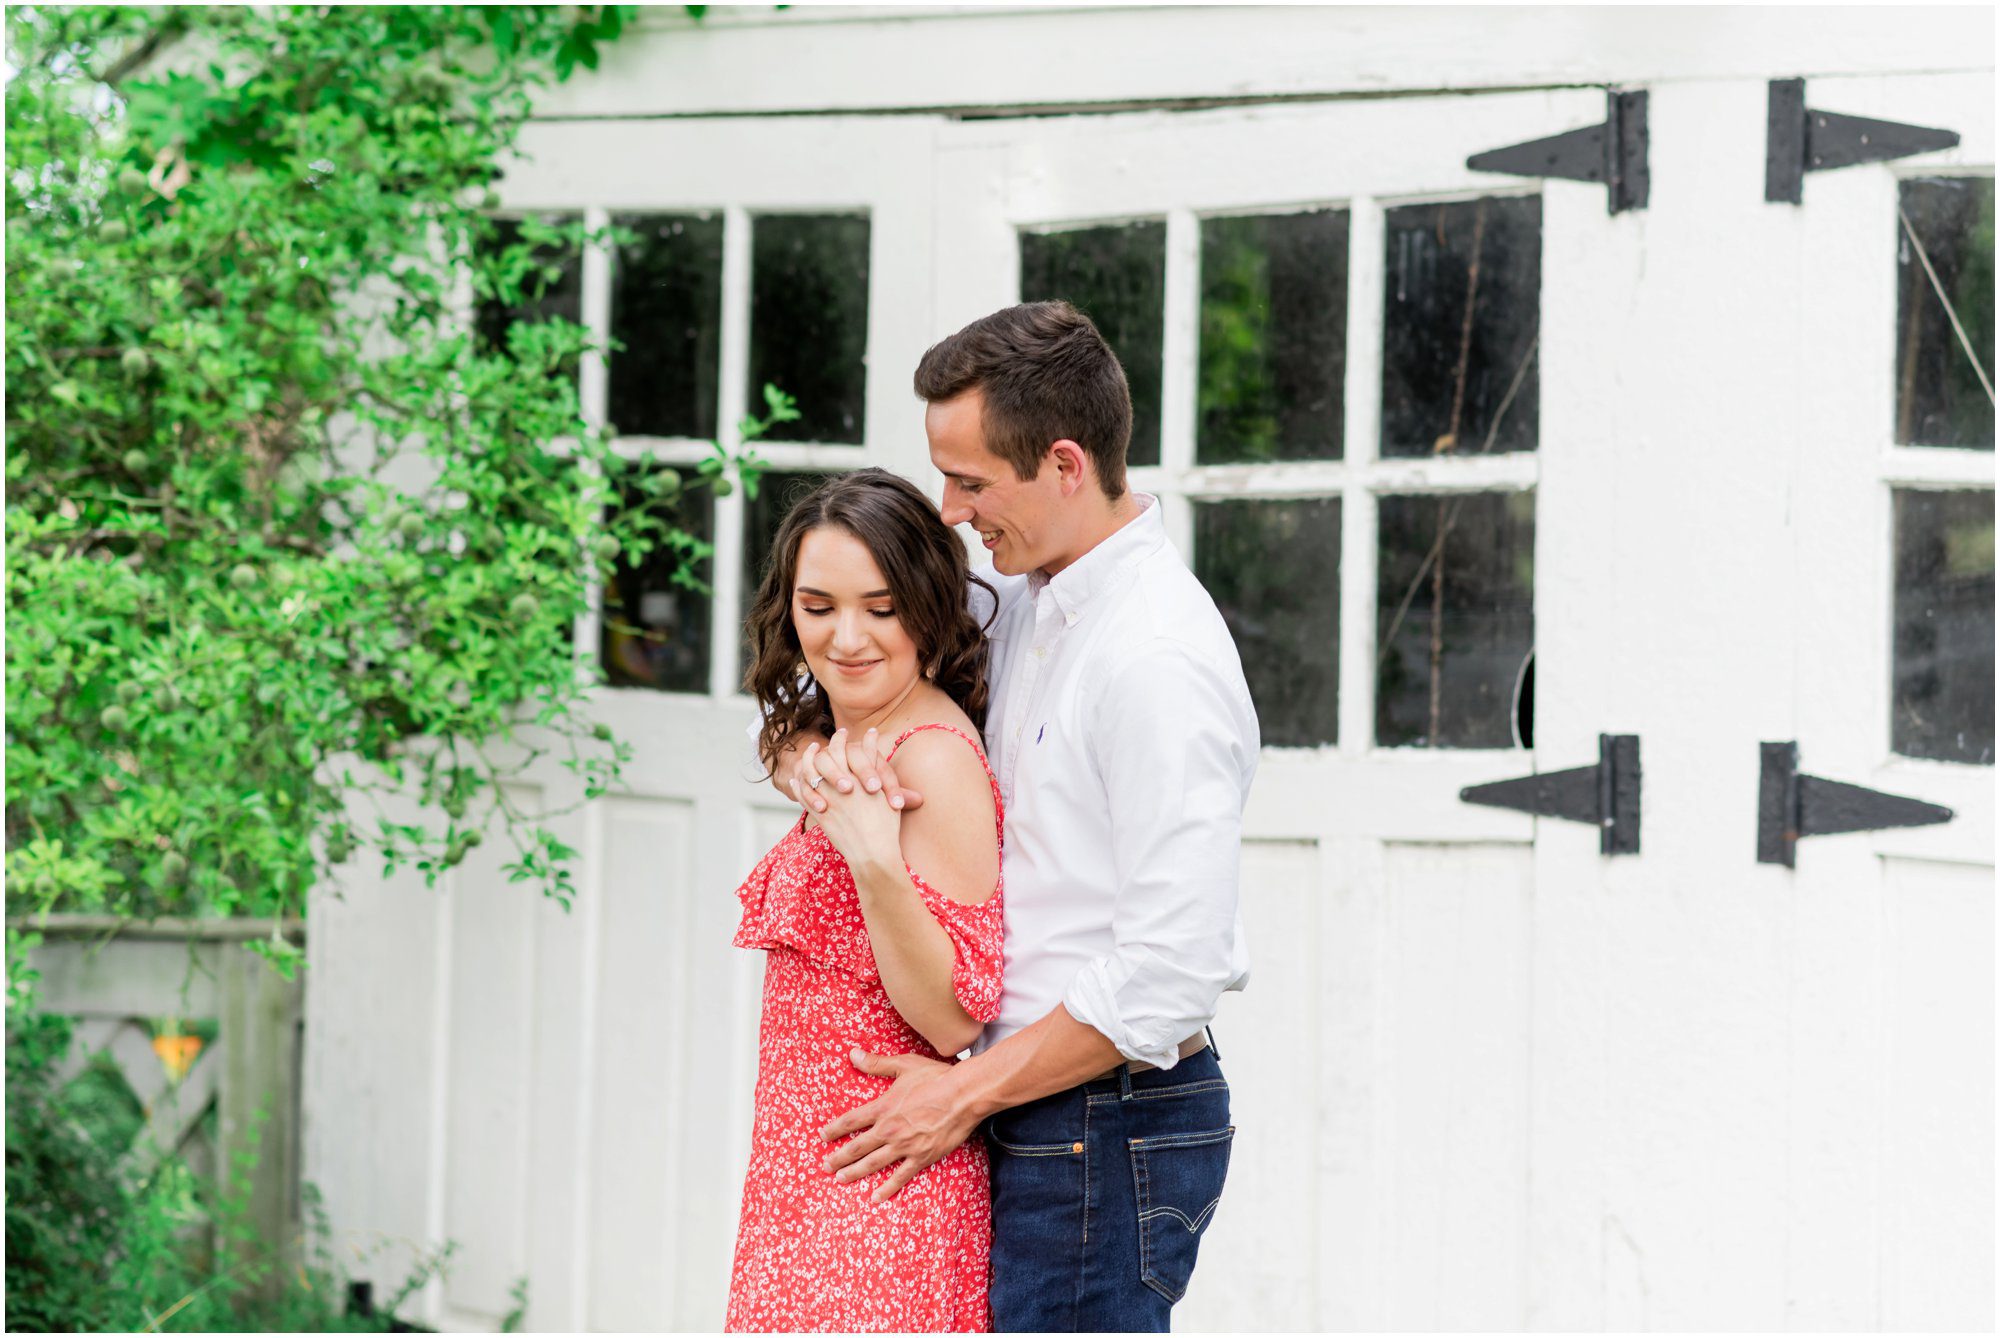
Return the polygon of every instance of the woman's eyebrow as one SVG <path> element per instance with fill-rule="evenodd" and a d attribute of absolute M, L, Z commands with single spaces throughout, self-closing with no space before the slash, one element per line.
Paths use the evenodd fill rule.
<path fill-rule="evenodd" d="M 800 586 L 796 588 L 798 593 L 813 595 L 823 598 L 832 599 L 836 597 L 827 592 L 811 587 Z M 887 597 L 892 593 L 887 589 L 883 589 L 864 593 L 860 598 L 865 599 Z"/>

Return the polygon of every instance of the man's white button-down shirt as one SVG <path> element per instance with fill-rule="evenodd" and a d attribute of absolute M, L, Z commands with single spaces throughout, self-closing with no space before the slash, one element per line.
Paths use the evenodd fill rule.
<path fill-rule="evenodd" d="M 1222 992 L 1243 988 L 1249 969 L 1237 897 L 1241 816 L 1258 760 L 1259 730 L 1234 643 L 1213 602 L 1166 539 L 1157 499 L 1137 493 L 1141 514 L 1056 576 L 1007 577 L 981 571 L 1000 593 L 989 655 L 990 702 L 985 734 L 1005 802 L 1004 888 L 1005 974 L 1000 1012 L 976 1048 L 985 1048 L 1063 1005 L 1071 1015 L 1106 1035 L 1127 1059 L 1172 1068 L 1179 1043 L 1211 1022 Z"/>

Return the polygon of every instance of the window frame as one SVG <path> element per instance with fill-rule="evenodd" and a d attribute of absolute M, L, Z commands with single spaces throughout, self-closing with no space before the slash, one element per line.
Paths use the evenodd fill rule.
<path fill-rule="evenodd" d="M 1914 756 L 1894 750 L 1896 556 L 1895 495 L 1898 490 L 1935 491 L 1996 491 L 1995 450 L 1896 443 L 1894 393 L 1885 397 L 1886 415 L 1878 428 L 1879 449 L 1874 483 L 1877 540 L 1876 567 L 1881 576 L 1876 618 L 1881 653 L 1874 656 L 1872 737 L 1878 766 L 1885 768 L 1950 768 L 1958 772 L 1993 774 L 1993 764 Z M 1996 179 L 1992 164 L 1889 164 L 1890 168 L 1890 236 L 1900 243 L 1902 224 L 1897 212 L 1904 180 L 1950 177 Z M 1884 261 L 1890 272 L 1891 323 L 1887 342 L 1893 358 L 1901 340 L 1894 327 L 1894 246 L 1884 251 Z"/>
<path fill-rule="evenodd" d="M 1529 754 L 1527 747 L 1451 748 L 1380 744 L 1375 740 L 1377 627 L 1378 499 L 1383 496 L 1536 491 L 1541 478 L 1541 450 L 1505 454 L 1384 459 L 1379 453 L 1384 331 L 1386 212 L 1396 207 L 1542 195 L 1541 182 L 1470 189 L 1292 199 L 1206 210 L 1183 205 L 1116 216 L 1013 223 L 1018 236 L 1166 219 L 1166 262 L 1162 362 L 1161 463 L 1129 469 L 1130 487 L 1158 496 L 1169 539 L 1193 562 L 1194 506 L 1206 501 L 1338 498 L 1341 504 L 1340 603 L 1336 726 L 1334 742 L 1308 747 L 1266 747 L 1266 753 L 1325 754 L 1356 760 L 1387 754 Z M 1336 209 L 1348 213 L 1348 266 L 1342 459 L 1197 465 L 1202 222 L 1210 218 L 1302 213 Z"/>

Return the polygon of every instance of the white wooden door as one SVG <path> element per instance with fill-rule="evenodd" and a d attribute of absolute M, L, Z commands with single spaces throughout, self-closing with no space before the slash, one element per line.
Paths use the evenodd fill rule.
<path fill-rule="evenodd" d="M 1069 296 L 1097 314 L 1156 407 L 1158 455 L 1132 478 L 1164 499 L 1170 531 L 1232 617 L 1271 737 L 1247 817 L 1243 883 L 1254 980 L 1218 1019 L 1242 1130 L 1228 1194 L 1180 1318 L 1187 1327 L 1684 1327 L 1991 1322 L 1991 741 L 1984 764 L 1897 760 L 1888 750 L 1894 485 L 1991 491 L 1991 451 L 1891 448 L 1896 181 L 1917 172 L 1990 172 L 1990 80 L 1814 81 L 1811 105 L 1961 130 L 1961 148 L 1899 164 L 1812 175 L 1803 208 L 1764 203 L 1766 83 L 1747 79 L 1652 89 L 1650 205 L 1610 216 L 1603 187 L 1549 180 L 1533 194 L 1540 262 L 1529 370 L 1539 421 L 1419 455 L 1393 425 L 1411 391 L 1408 286 L 1464 249 L 1482 198 L 1498 220 L 1523 187 L 1463 168 L 1466 156 L 1604 120 L 1603 94 L 1534 94 L 964 127 L 941 138 L 938 329 L 1020 297 Z M 1508 496 L 1532 524 L 1533 748 L 1409 746 L 1382 651 L 1412 601 L 1404 543 L 1437 498 Z M 1207 265 L 1232 262 L 1230 220 L 1341 213 L 1327 234 L 1344 255 L 1340 444 L 1211 462 L 1208 339 L 1244 340 Z M 1758 742 L 1797 738 L 1805 771 L 1951 805 L 1952 825 L 1809 839 L 1796 870 L 1756 863 Z M 1597 826 L 1463 804 L 1465 785 L 1594 764 L 1601 733 L 1639 735 L 1644 770 L 1640 853 L 1602 855 Z M 1313 635 L 1325 669 L 1302 689 L 1257 661 L 1306 654 Z M 1520 559 L 1499 524 L 1455 582 Z M 1203 549 L 1260 545 L 1269 571 L 1250 583 Z M 1507 635 L 1447 606 L 1446 638 Z M 1478 687 L 1446 659 L 1442 696 Z M 1257 507 L 1277 523 L 1231 533 Z M 1489 300 L 1521 302 L 1498 273 Z M 1159 253 L 1157 289 L 1136 257 Z"/>
<path fill-rule="evenodd" d="M 1240 1127 L 1227 1193 L 1176 1324 L 1195 1329 L 1514 1327 L 1526 1319 L 1536 872 L 1533 818 L 1459 801 L 1461 787 L 1535 771 L 1538 753 L 1520 744 L 1514 707 L 1527 657 L 1547 620 L 1575 612 L 1548 603 L 1540 490 L 1558 432 L 1589 432 L 1555 405 L 1572 373 L 1536 350 L 1588 340 L 1572 326 L 1598 300 L 1630 304 L 1638 276 L 1608 294 L 1576 263 L 1618 229 L 1597 189 L 1563 193 L 1467 170 L 1468 155 L 1603 120 L 1603 94 L 1568 91 L 959 126 L 941 138 L 937 327 L 943 331 L 1014 299 L 1066 296 L 1093 314 L 1126 362 L 1138 404 L 1132 484 L 1162 497 L 1169 531 L 1230 618 L 1258 701 L 1267 746 L 1247 814 L 1242 889 L 1253 962 L 1250 988 L 1226 1000 L 1215 1028 Z M 1463 527 L 1445 565 L 1452 582 L 1439 623 L 1428 552 L 1447 516 Z M 1481 320 L 1467 333 L 1464 289 L 1476 282 Z M 1270 388 L 1246 405 L 1229 388 L 1248 379 Z"/>
<path fill-rule="evenodd" d="M 1992 89 L 1990 77 L 1807 81 L 1808 107 L 1960 131 L 1957 150 L 1806 176 L 1802 205 L 1764 202 L 1766 86 L 1760 79 L 1657 86 L 1650 93 L 1652 201 L 1571 254 L 1547 257 L 1578 283 L 1548 290 L 1546 359 L 1568 367 L 1563 397 L 1550 396 L 1541 492 L 1539 594 L 1559 611 L 1540 622 L 1538 758 L 1546 771 L 1591 762 L 1599 731 L 1638 734 L 1643 754 L 1643 853 L 1605 859 L 1588 828 L 1544 820 L 1536 837 L 1529 1291 L 1525 1320 L 1534 1327 L 1610 1329 L 1987 1327 L 1993 1322 L 1991 556 L 1985 555 L 1985 757 L 1959 762 L 1900 759 L 1892 750 L 1895 494 L 1902 485 L 1975 490 L 1991 545 L 1991 416 L 1984 450 L 1897 446 L 1899 180 L 1941 172 L 1983 174 L 1991 203 Z M 1950 806 L 1949 825 L 1802 838 L 1793 868 L 1758 862 L 1759 743 L 1796 741 L 1802 772 Z M 1576 188 L 1549 186 L 1549 216 L 1566 213 Z"/>
<path fill-rule="evenodd" d="M 716 441 L 731 451 L 767 380 L 796 395 L 817 438 L 758 442 L 767 466 L 758 497 L 697 494 L 675 514 L 715 549 L 699 567 L 707 595 L 673 585 L 658 565 L 605 589 L 578 634 L 579 655 L 617 672 L 589 709 L 636 751 L 617 791 L 557 820 L 556 835 L 578 851 L 575 912 L 530 899 L 501 872 L 501 843 L 490 840 L 428 895 L 414 876 L 383 882 L 360 870 L 315 902 L 310 1111 L 362 1113 L 368 1137 L 326 1131 L 312 1140 L 307 1177 L 327 1187 L 329 1215 L 349 1245 L 390 1247 L 361 1268 L 384 1296 L 421 1244 L 455 1243 L 454 1266 L 421 1300 L 424 1322 L 455 1331 L 497 1329 L 525 1281 L 527 1329 L 712 1330 L 721 1327 L 749 1130 L 762 957 L 730 946 L 739 909 L 732 890 L 797 813 L 757 780 L 745 728 L 755 709 L 741 693 L 741 617 L 777 517 L 803 480 L 871 463 L 914 475 L 927 456 L 908 374 L 932 338 L 932 123 L 912 120 L 616 121 L 532 123 L 501 187 L 504 210 L 618 221 L 641 234 L 629 253 L 594 248 L 575 259 L 564 313 L 629 345 L 581 368 L 584 413 L 618 427 L 620 453 L 691 473 Z M 551 756 L 526 773 L 512 798 L 530 812 L 576 805 L 578 779 Z"/>

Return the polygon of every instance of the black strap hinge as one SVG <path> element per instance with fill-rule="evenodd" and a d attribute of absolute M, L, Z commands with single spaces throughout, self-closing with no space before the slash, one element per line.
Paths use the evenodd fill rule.
<path fill-rule="evenodd" d="M 1472 170 L 1530 177 L 1551 177 L 1605 184 L 1610 214 L 1646 207 L 1649 195 L 1647 92 L 1608 92 L 1605 123 L 1470 156 L 1465 164 Z"/>
<path fill-rule="evenodd" d="M 1460 791 L 1461 801 L 1530 812 L 1538 815 L 1592 823 L 1600 829 L 1600 854 L 1639 854 L 1641 782 L 1638 735 L 1599 735 L 1600 757 L 1596 765 L 1466 787 Z"/>
<path fill-rule="evenodd" d="M 1794 742 L 1760 742 L 1760 776 L 1758 810 L 1758 861 L 1796 867 L 1796 842 L 1803 836 L 1949 823 L 1956 815 L 1951 809 L 1923 801 L 1798 773 L 1798 745 Z"/>
<path fill-rule="evenodd" d="M 1961 136 L 1953 131 L 1865 118 L 1807 108 L 1804 78 L 1773 80 L 1768 83 L 1768 113 L 1766 201 L 1800 204 L 1804 172 L 1831 170 L 1863 163 L 1884 161 L 1958 146 Z"/>

